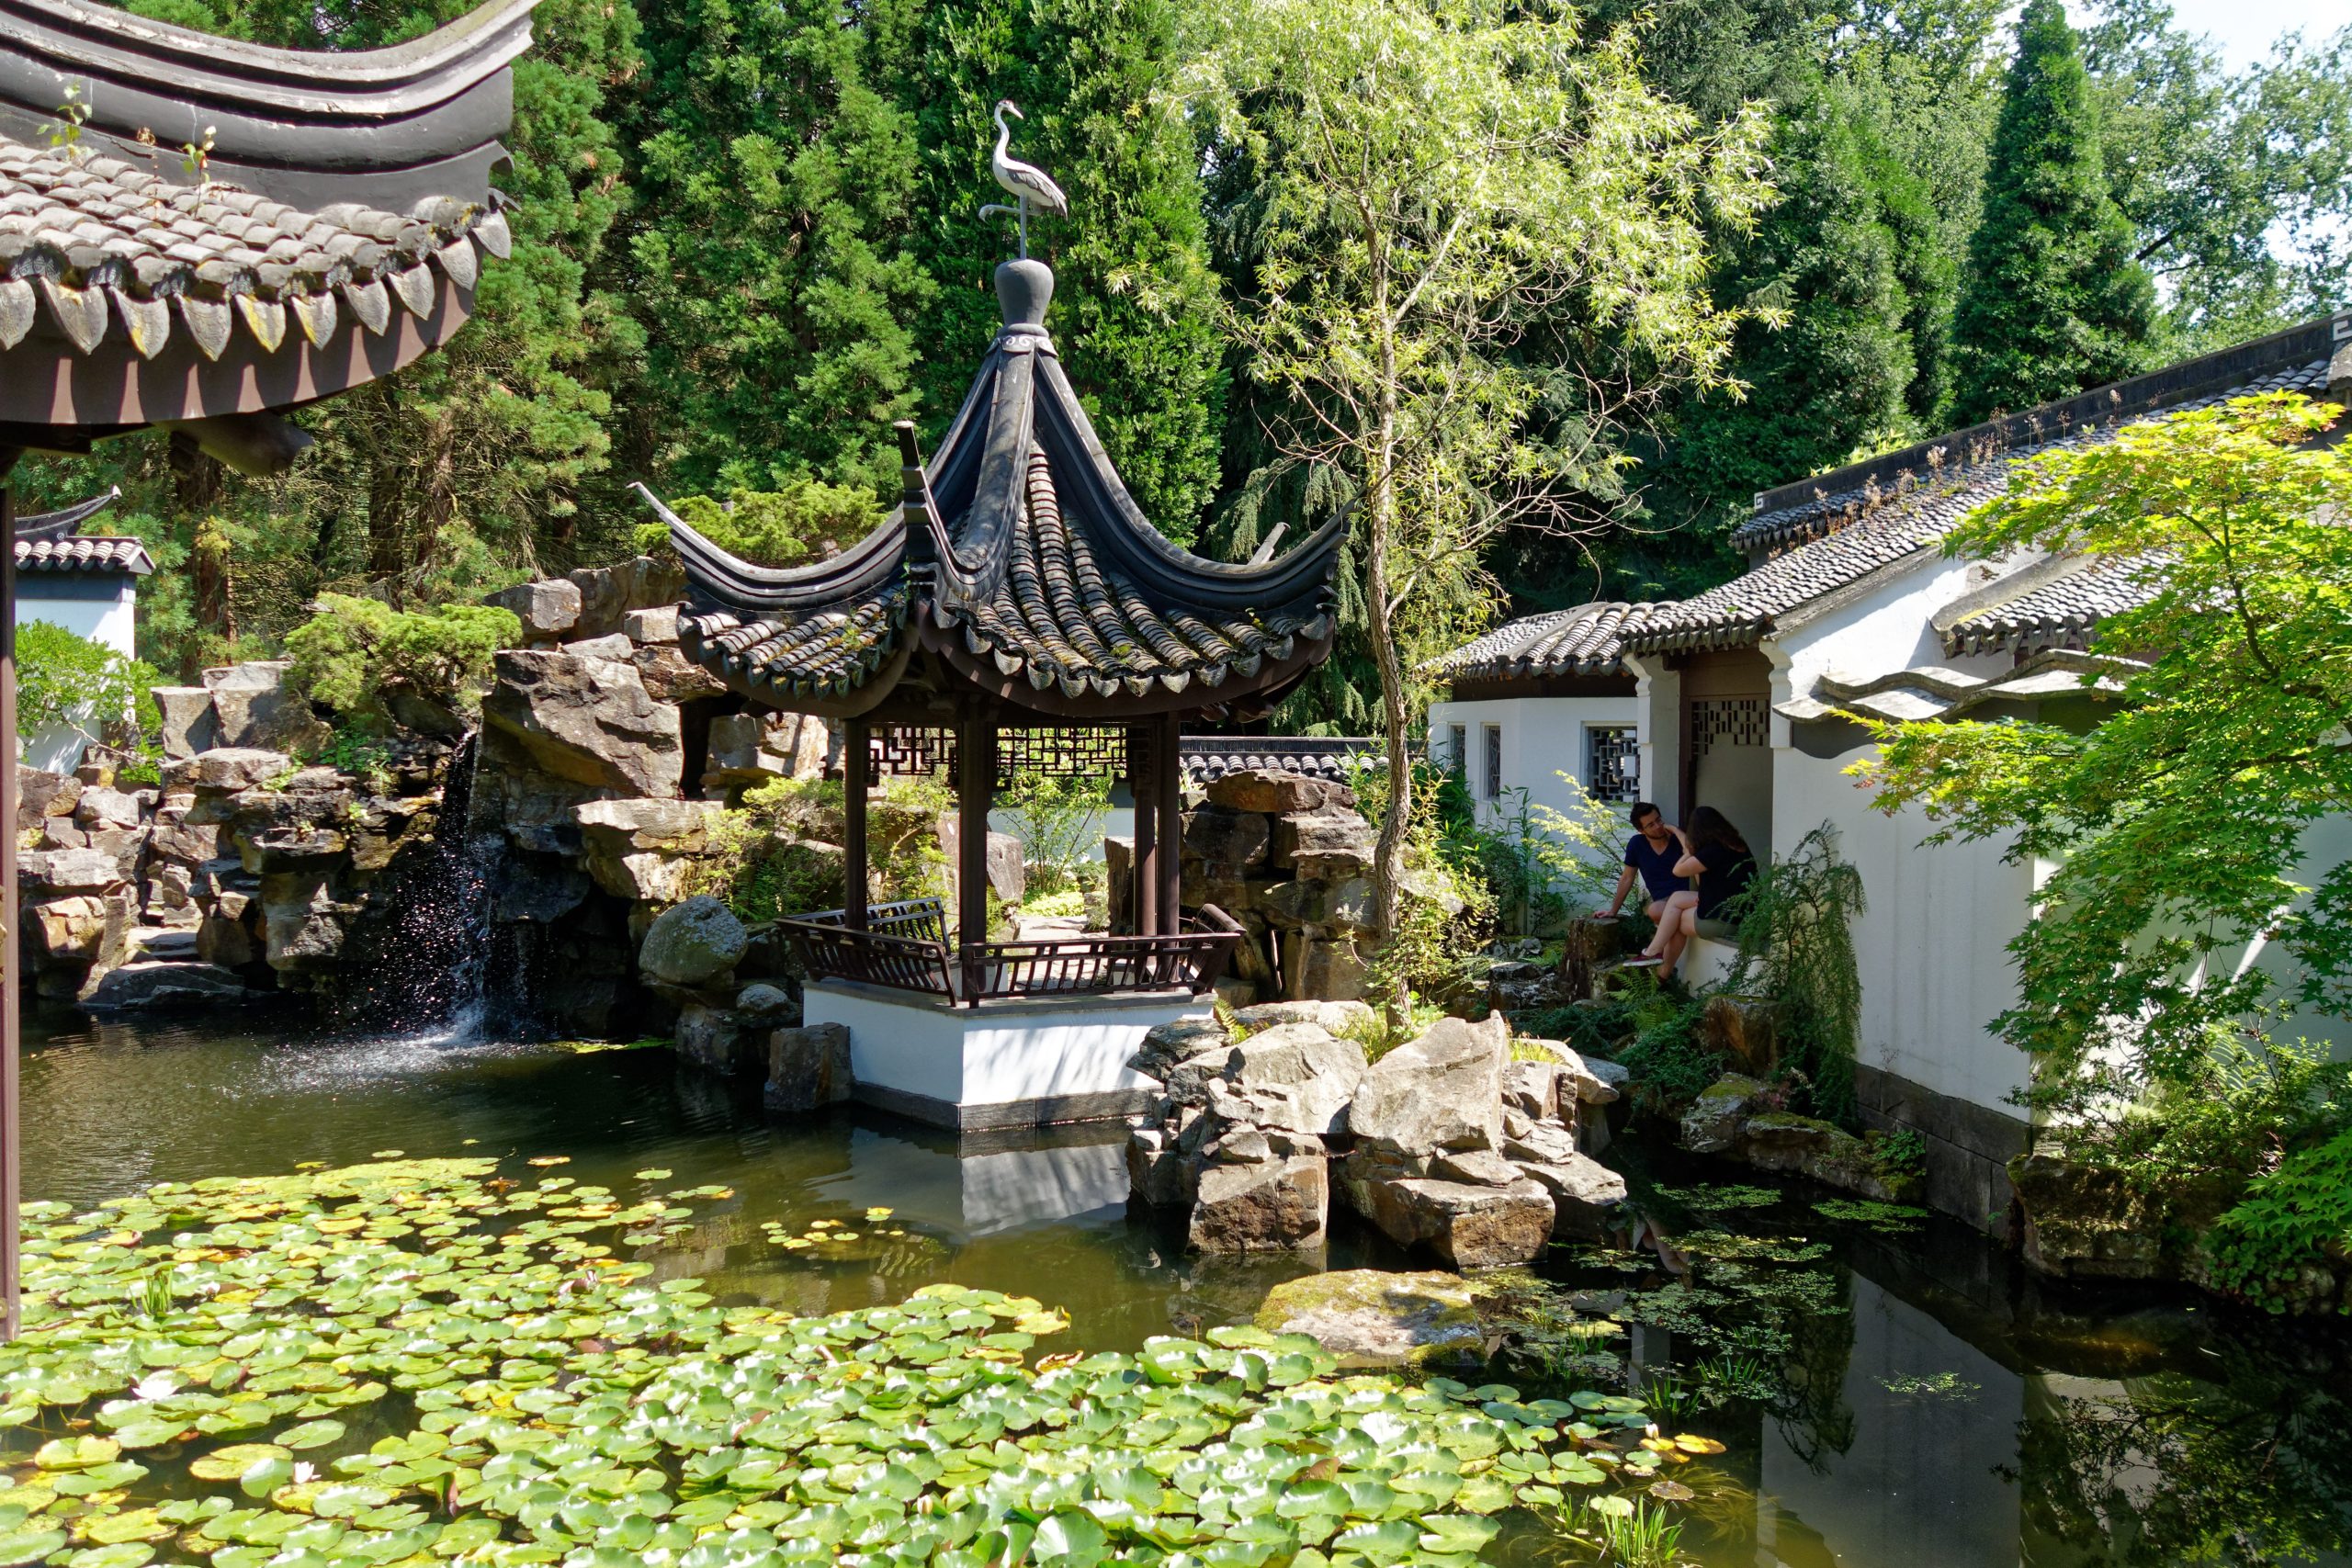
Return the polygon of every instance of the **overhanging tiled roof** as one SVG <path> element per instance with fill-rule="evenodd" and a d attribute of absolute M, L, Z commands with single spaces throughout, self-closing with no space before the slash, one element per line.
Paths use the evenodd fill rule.
<path fill-rule="evenodd" d="M 1333 574 L 1346 520 L 1340 518 L 1274 562 L 1242 566 L 1208 561 L 1174 547 L 1142 516 L 1102 449 L 1042 322 L 1052 278 L 1040 263 L 1019 262 L 999 271 L 1007 324 L 991 345 L 961 411 L 927 468 L 909 463 L 905 501 L 887 523 L 855 548 L 811 567 L 769 570 L 733 558 L 664 509 L 695 601 L 680 623 L 683 649 L 737 690 L 772 705 L 850 714 L 870 710 L 904 682 L 938 695 L 974 691 L 1013 706 L 1075 718 L 1190 710 L 1232 715 L 1263 708 L 1327 651 L 1332 633 Z"/>
<path fill-rule="evenodd" d="M 505 256 L 512 240 L 494 195 L 480 204 L 431 197 L 401 215 L 345 204 L 310 213 L 228 185 L 175 185 L 117 158 L 77 156 L 69 149 L 32 146 L 0 136 L 0 348 L 13 349 L 39 326 L 87 356 L 112 334 L 152 360 L 181 334 L 208 360 L 219 360 L 237 335 L 271 355 L 298 337 L 323 349 L 343 331 L 384 334 L 398 310 L 423 320 L 434 316 L 445 288 L 473 288 L 483 254 Z"/>
<path fill-rule="evenodd" d="M 1600 676 L 1623 672 L 1623 638 L 1661 606 L 1645 603 L 1599 602 L 1514 620 L 1462 648 L 1426 663 L 1426 671 L 1453 680 L 1502 680 L 1566 676 Z"/>
<path fill-rule="evenodd" d="M 2150 557 L 2091 558 L 2018 593 L 2016 597 L 1970 612 L 1940 633 L 1946 654 L 1967 655 L 1997 652 L 2028 655 L 2052 649 L 2086 649 L 2099 621 L 2145 603 L 2154 592 L 2164 563 Z"/>
<path fill-rule="evenodd" d="M 2125 678 L 2142 667 L 2131 661 L 2066 649 L 2052 649 L 2035 655 L 2011 671 L 1991 676 L 1973 675 L 1939 666 L 1921 666 L 1854 681 L 1832 673 L 1817 680 L 1813 694 L 1778 704 L 1775 712 L 1798 722 L 1852 716 L 1892 722 L 1956 718 L 1987 704 L 2034 703 L 2078 695 L 2110 698 L 2121 693 Z"/>
<path fill-rule="evenodd" d="M 2327 345 L 2344 318 L 2318 322 L 2114 389 L 2116 408 L 2141 406 L 2144 412 L 2109 419 L 2092 428 L 2065 430 L 2054 419 L 2084 399 L 2007 422 L 2020 430 L 2051 432 L 2046 438 L 1994 450 L 1978 446 L 1970 459 L 1910 476 L 1885 474 L 1883 460 L 1824 478 L 1815 498 L 1758 515 L 1735 536 L 1735 542 L 1757 547 L 1792 540 L 1742 577 L 1679 604 L 1657 607 L 1622 638 L 1626 651 L 1641 653 L 1753 646 L 1792 611 L 1937 546 L 1967 512 L 2006 491 L 2013 461 L 2039 451 L 2099 439 L 2119 425 L 2267 390 L 2325 391 L 2328 382 Z M 2217 366 L 2243 378 L 2217 387 L 2202 368 Z M 1955 444 L 1970 432 L 1944 439 Z"/>

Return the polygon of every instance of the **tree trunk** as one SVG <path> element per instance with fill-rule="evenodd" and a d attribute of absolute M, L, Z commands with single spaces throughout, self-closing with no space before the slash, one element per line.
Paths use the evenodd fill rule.
<path fill-rule="evenodd" d="M 1404 671 L 1392 624 L 1390 566 L 1396 508 L 1396 476 L 1397 396 L 1395 332 L 1389 318 L 1389 288 L 1383 250 L 1376 235 L 1370 237 L 1374 260 L 1372 310 L 1377 325 L 1380 370 L 1374 425 L 1366 474 L 1368 628 L 1381 688 L 1382 730 L 1386 753 L 1389 801 L 1377 840 L 1374 865 L 1377 931 L 1384 942 L 1395 939 L 1400 908 L 1407 833 L 1412 808 L 1410 760 L 1407 748 L 1407 699 Z M 1387 999 L 1401 1015 L 1408 1001 L 1400 978 L 1397 995 Z"/>

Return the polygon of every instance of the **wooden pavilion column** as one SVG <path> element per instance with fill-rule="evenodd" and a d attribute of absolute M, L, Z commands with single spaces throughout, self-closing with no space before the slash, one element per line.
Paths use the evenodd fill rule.
<path fill-rule="evenodd" d="M 977 998 L 986 981 L 981 951 L 987 941 L 988 849 L 988 818 L 996 768 L 996 729 L 992 714 L 961 722 L 957 733 L 958 773 L 958 950 L 967 999 Z"/>
<path fill-rule="evenodd" d="M 1130 908 L 1136 934 L 1143 937 L 1159 934 L 1159 910 L 1157 891 L 1159 873 L 1158 803 L 1154 768 L 1158 750 L 1156 721 L 1130 725 L 1127 729 L 1127 780 L 1133 806 L 1134 851 L 1131 867 Z"/>
<path fill-rule="evenodd" d="M 868 850 L 867 823 L 871 777 L 870 724 L 862 717 L 843 721 L 842 773 L 844 786 L 844 925 L 853 931 L 868 929 Z"/>
<path fill-rule="evenodd" d="M 1182 828 L 1182 771 L 1178 715 L 1169 714 L 1160 718 L 1153 749 L 1154 787 L 1159 832 L 1159 873 L 1157 884 L 1159 933 L 1172 935 L 1182 931 L 1181 881 Z"/>
<path fill-rule="evenodd" d="M 20 1250 L 19 1082 L 21 977 L 23 948 L 18 931 L 17 824 L 17 806 L 16 637 L 15 498 L 8 478 L 20 452 L 0 447 L 0 728 L 6 730 L 6 744 L 0 747 L 0 1340 L 14 1339 L 20 1325 Z"/>

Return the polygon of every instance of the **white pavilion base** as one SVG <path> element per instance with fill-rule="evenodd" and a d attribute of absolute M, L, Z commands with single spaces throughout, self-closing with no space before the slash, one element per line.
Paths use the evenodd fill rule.
<path fill-rule="evenodd" d="M 840 1023 L 849 1030 L 855 1099 L 939 1126 L 967 1130 L 1031 1126 L 1124 1116 L 1147 1108 L 1159 1093 L 1157 1084 L 1125 1066 L 1151 1028 L 1183 1018 L 1208 1016 L 1208 1002 L 1183 992 L 987 1001 L 977 1007 L 950 1006 L 944 999 L 851 982 L 824 979 L 805 986 L 804 1023 Z"/>

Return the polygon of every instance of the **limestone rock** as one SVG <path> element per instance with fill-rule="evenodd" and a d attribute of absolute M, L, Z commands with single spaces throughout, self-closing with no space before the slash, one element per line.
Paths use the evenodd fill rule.
<path fill-rule="evenodd" d="M 1131 1069 L 1162 1080 L 1176 1064 L 1208 1048 L 1226 1045 L 1229 1041 L 1224 1025 L 1212 1016 L 1204 1015 L 1180 1019 L 1154 1027 L 1146 1033 L 1138 1048 L 1126 1064 Z"/>
<path fill-rule="evenodd" d="M 2157 1279 L 2167 1273 L 2164 1253 L 2165 1213 L 2160 1198 L 2131 1184 L 2120 1171 L 2071 1162 L 2057 1155 L 2036 1152 L 2015 1157 L 2007 1168 L 2023 1216 L 2022 1247 L 2027 1263 L 2040 1272 L 2075 1278 L 2118 1280 Z"/>
<path fill-rule="evenodd" d="M 731 1077 L 763 1071 L 767 1065 L 757 1041 L 744 1026 L 744 1021 L 730 1009 L 696 1001 L 688 1003 L 680 1010 L 675 1034 L 677 1058 L 686 1065 L 721 1077 Z"/>
<path fill-rule="evenodd" d="M 1019 904 L 1025 891 L 1025 864 L 1021 841 L 1010 834 L 989 831 L 986 857 L 988 880 L 1000 901 L 1007 905 Z M 938 841 L 946 859 L 949 890 L 947 908 L 954 909 L 961 865 L 958 846 L 958 822 L 953 812 L 941 815 L 937 824 Z"/>
<path fill-rule="evenodd" d="M 622 633 L 633 643 L 645 645 L 673 644 L 678 641 L 679 606 L 675 604 L 626 612 L 622 618 Z"/>
<path fill-rule="evenodd" d="M 70 818 L 75 809 L 83 785 L 71 775 L 22 767 L 17 772 L 17 825 L 19 829 L 40 829 L 51 817 Z"/>
<path fill-rule="evenodd" d="M 190 824 L 183 817 L 172 820 L 160 813 L 150 835 L 149 852 L 152 858 L 195 868 L 220 856 L 220 827 L 216 824 Z"/>
<path fill-rule="evenodd" d="M 1283 1101 L 1288 1111 L 1277 1123 L 1289 1130 L 1326 1136 L 1345 1130 L 1350 1104 L 1367 1068 L 1364 1051 L 1358 1042 L 1337 1038 L 1316 1023 L 1285 1023 L 1250 1036 L 1232 1048 L 1224 1076 L 1247 1095 Z"/>
<path fill-rule="evenodd" d="M 535 765 L 556 778 L 593 789 L 639 797 L 676 795 L 684 769 L 679 710 L 651 699 L 635 665 L 623 660 L 582 657 L 557 650 L 504 650 L 496 655 L 494 686 L 483 704 L 483 721 L 514 739 Z"/>
<path fill-rule="evenodd" d="M 164 790 L 186 789 L 220 794 L 237 793 L 266 784 L 294 773 L 293 759 L 283 751 L 263 748 L 227 746 L 211 749 L 167 764 L 162 772 Z"/>
<path fill-rule="evenodd" d="M 1308 1000 L 1268 1002 L 1237 1010 L 1234 1021 L 1245 1031 L 1255 1032 L 1292 1023 L 1314 1024 L 1335 1035 L 1361 1038 L 1375 1023 L 1375 1013 L 1362 1000 Z"/>
<path fill-rule="evenodd" d="M 1740 1129 L 1736 1148 L 1739 1157 L 1758 1169 L 1802 1173 L 1818 1181 L 1881 1201 L 1907 1201 L 1916 1194 L 1917 1178 L 1891 1179 L 1874 1160 L 1867 1142 L 1826 1122 L 1780 1111 L 1751 1115 Z"/>
<path fill-rule="evenodd" d="M 1577 1133 L 1555 1122 L 1531 1122 L 1515 1132 L 1509 1128 L 1509 1116 L 1502 1153 L 1505 1158 L 1518 1164 L 1559 1164 L 1568 1162 L 1578 1151 Z"/>
<path fill-rule="evenodd" d="M 1235 812 L 1276 815 L 1308 812 L 1331 804 L 1353 805 L 1346 788 L 1295 773 L 1259 769 L 1229 771 L 1204 787 L 1208 803 Z"/>
<path fill-rule="evenodd" d="M 1354 810 L 1330 805 L 1314 811 L 1292 813 L 1274 819 L 1269 863 L 1278 869 L 1295 869 L 1303 857 L 1328 877 L 1329 870 L 1341 862 L 1369 869 L 1375 852 L 1375 834 L 1367 820 Z"/>
<path fill-rule="evenodd" d="M 682 565 L 673 552 L 664 551 L 661 558 L 641 556 L 612 567 L 579 569 L 569 574 L 568 581 L 581 594 L 579 616 L 571 631 L 581 638 L 623 632 L 629 611 L 674 604 L 684 597 L 685 585 Z"/>
<path fill-rule="evenodd" d="M 1695 1153 L 1724 1154 L 1733 1150 L 1744 1122 L 1764 1098 L 1766 1087 L 1756 1079 L 1739 1075 L 1727 1075 L 1703 1091 L 1684 1114 L 1679 1128 L 1681 1145 Z"/>
<path fill-rule="evenodd" d="M 744 987 L 735 998 L 734 1009 L 748 1023 L 775 1029 L 797 1026 L 800 1019 L 801 1006 L 786 990 L 767 982 L 755 982 Z"/>
<path fill-rule="evenodd" d="M 1434 1155 L 1430 1161 L 1430 1174 L 1437 1179 L 1476 1186 L 1507 1187 L 1521 1179 L 1518 1170 L 1499 1154 L 1490 1148 Z"/>
<path fill-rule="evenodd" d="M 1720 994 L 1709 998 L 1701 1019 L 1701 1040 L 1739 1069 L 1752 1075 L 1768 1075 L 1779 1061 L 1778 1012 L 1774 1004 L 1765 999 Z"/>
<path fill-rule="evenodd" d="M 580 658 L 626 660 L 632 659 L 636 649 L 630 639 L 621 633 L 616 632 L 605 636 L 587 637 L 562 643 L 560 651 Z"/>
<path fill-rule="evenodd" d="M 1340 1187 L 1351 1207 L 1400 1246 L 1427 1246 L 1455 1268 L 1481 1268 L 1523 1263 L 1540 1255 L 1555 1225 L 1552 1201 L 1543 1185 L 1523 1179 L 1498 1187 L 1426 1177 L 1393 1175 L 1382 1153 L 1359 1144 L 1340 1168 Z"/>
<path fill-rule="evenodd" d="M 1485 1338 L 1471 1291 L 1457 1276 L 1441 1272 L 1398 1272 L 1356 1269 L 1309 1275 L 1274 1286 L 1256 1316 L 1256 1326 L 1272 1333 L 1297 1333 L 1312 1337 L 1337 1358 L 1342 1370 L 1391 1370 L 1429 1366 L 1478 1366 L 1485 1361 Z"/>
<path fill-rule="evenodd" d="M 724 790 L 732 786 L 753 784 L 777 778 L 812 778 L 823 775 L 831 744 L 823 720 L 804 715 L 771 715 L 753 712 L 718 716 L 710 721 L 706 767 L 701 782 L 705 790 Z"/>
<path fill-rule="evenodd" d="M 729 688 L 715 675 L 687 659 L 678 648 L 668 644 L 639 648 L 630 655 L 650 694 L 658 702 L 679 704 L 725 695 Z M 615 637 L 614 641 L 627 643 L 626 637 Z"/>
<path fill-rule="evenodd" d="M 1506 1066 L 1503 1089 L 1503 1104 L 1535 1122 L 1550 1122 L 1559 1113 L 1560 1068 L 1553 1062 L 1512 1060 Z"/>
<path fill-rule="evenodd" d="M 91 1010 L 144 1010 L 208 1006 L 225 1000 L 243 999 L 251 994 L 234 974 L 203 962 L 157 961 L 130 963 L 109 969 L 81 1000 Z"/>
<path fill-rule="evenodd" d="M 523 638 L 526 643 L 549 641 L 572 629 L 579 622 L 582 602 L 581 590 L 575 583 L 562 580 L 549 580 L 516 585 L 488 596 L 481 603 L 514 612 L 522 623 Z"/>
<path fill-rule="evenodd" d="M 1612 1103 L 1621 1098 L 1630 1081 L 1630 1072 L 1621 1065 L 1600 1058 L 1584 1056 L 1563 1044 L 1555 1047 L 1563 1059 L 1561 1089 L 1564 1097 L 1571 1092 L 1579 1104 L 1599 1106 Z"/>
<path fill-rule="evenodd" d="M 1499 1143 L 1501 1080 L 1508 1051 L 1509 1024 L 1498 1015 L 1476 1025 L 1453 1018 L 1441 1019 L 1420 1036 L 1384 1055 L 1363 1077 L 1350 1111 L 1350 1128 L 1356 1140 L 1412 1155 L 1495 1147 Z"/>
<path fill-rule="evenodd" d="M 76 894 L 27 906 L 23 912 L 43 956 L 51 961 L 87 961 L 95 958 L 106 924 L 107 900 L 93 894 Z"/>
<path fill-rule="evenodd" d="M 1215 1253 L 1298 1250 L 1320 1247 L 1325 1240 L 1329 1201 L 1327 1161 L 1318 1154 L 1250 1162 L 1214 1164 L 1200 1171 L 1187 1237 L 1194 1250 Z"/>
<path fill-rule="evenodd" d="M 25 852 L 18 858 L 19 877 L 26 889 L 64 893 L 101 893 L 125 887 L 132 876 L 118 856 L 95 848 Z"/>
<path fill-rule="evenodd" d="M 165 760 L 176 761 L 221 745 L 212 691 L 207 687 L 164 686 L 151 689 L 161 719 L 161 742 Z"/>
<path fill-rule="evenodd" d="M 731 970 L 748 946 L 748 934 L 735 914 L 718 898 L 704 894 L 689 899 L 660 914 L 647 930 L 639 955 L 639 966 L 651 979 L 686 987 L 705 984 Z"/>
<path fill-rule="evenodd" d="M 1182 851 L 1186 861 L 1200 863 L 1211 878 L 1237 876 L 1266 863 L 1270 841 L 1270 826 L 1264 815 L 1232 810 L 1211 805 L 1195 809 L 1185 825 Z"/>
<path fill-rule="evenodd" d="M 1156 1124 L 1132 1128 L 1125 1151 L 1132 1201 L 1152 1207 L 1171 1208 L 1191 1203 L 1191 1179 L 1193 1174 L 1169 1129 Z"/>
<path fill-rule="evenodd" d="M 1570 1152 L 1563 1158 L 1548 1163 L 1527 1163 L 1519 1167 L 1527 1177 L 1547 1191 L 1554 1206 L 1554 1236 L 1601 1242 L 1623 1226 L 1627 1218 L 1627 1190 L 1623 1176 L 1577 1153 Z"/>
<path fill-rule="evenodd" d="M 844 1025 L 831 1022 L 803 1027 L 776 1029 L 768 1037 L 767 1075 L 763 1101 L 769 1111 L 798 1113 L 849 1100 L 854 1087 L 850 1032 Z"/>
<path fill-rule="evenodd" d="M 709 850 L 709 835 L 722 810 L 716 802 L 668 799 L 627 799 L 584 802 L 572 810 L 582 830 L 585 870 L 605 891 L 635 901 L 672 902 L 679 896 L 685 862 Z"/>
<path fill-rule="evenodd" d="M 287 688 L 290 660 L 251 661 L 205 670 L 201 680 L 210 694 L 221 745 L 233 748 L 254 748 L 311 755 L 331 738 L 332 728 L 317 717 L 307 696 Z"/>

